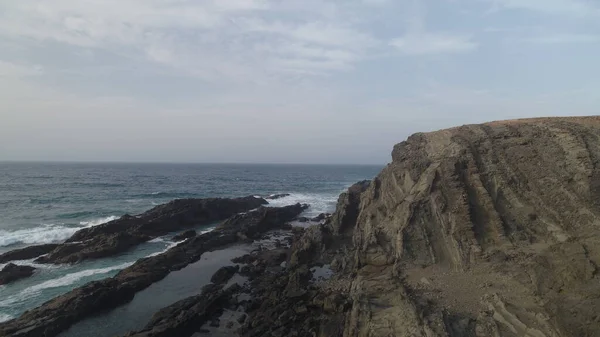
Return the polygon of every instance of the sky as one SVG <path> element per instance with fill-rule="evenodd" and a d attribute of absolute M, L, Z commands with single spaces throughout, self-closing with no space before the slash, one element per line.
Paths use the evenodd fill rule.
<path fill-rule="evenodd" d="M 494 120 L 540 116 L 592 115 L 600 112 L 600 0 L 167 0 L 0 0 L 0 160 L 174 162 L 337 163 L 381 164 L 389 162 L 392 146 L 414 133 Z"/>

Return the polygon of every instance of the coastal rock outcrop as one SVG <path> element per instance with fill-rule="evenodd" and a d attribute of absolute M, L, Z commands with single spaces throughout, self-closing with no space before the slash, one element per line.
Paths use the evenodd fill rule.
<path fill-rule="evenodd" d="M 30 277 L 35 272 L 35 268 L 30 266 L 16 265 L 12 263 L 8 263 L 0 272 L 0 285 L 4 285 L 15 281 L 24 278 Z"/>
<path fill-rule="evenodd" d="M 46 255 L 36 259 L 36 263 L 74 263 L 89 259 L 103 258 L 127 251 L 133 247 L 159 236 L 190 227 L 205 225 L 224 220 L 237 213 L 249 211 L 268 203 L 263 199 L 250 196 L 249 197 L 229 199 L 223 198 L 191 199 L 179 199 L 156 207 L 146 212 L 136 216 L 126 215 L 116 220 L 97 226 L 82 229 L 73 234 L 64 244 L 58 246 Z"/>
<path fill-rule="evenodd" d="M 0 263 L 6 263 L 10 261 L 23 260 L 27 260 L 35 258 L 48 253 L 57 248 L 60 244 L 43 244 L 41 245 L 31 246 L 19 249 L 14 250 L 1 254 L 0 255 Z"/>
<path fill-rule="evenodd" d="M 203 253 L 256 237 L 267 231 L 282 227 L 306 209 L 308 205 L 298 204 L 284 207 L 261 207 L 253 211 L 231 217 L 212 231 L 192 238 L 161 254 L 139 260 L 131 266 L 121 271 L 114 277 L 92 282 L 53 299 L 34 309 L 28 311 L 16 319 L 0 324 L 0 336 L 27 337 L 41 336 L 48 337 L 55 336 L 76 322 L 101 311 L 108 310 L 131 301 L 137 292 L 162 279 L 172 271 L 181 269 L 189 264 L 199 260 Z"/>
<path fill-rule="evenodd" d="M 415 134 L 394 147 L 391 163 L 369 184 L 355 185 L 353 196 L 342 196 L 336 211 L 325 224 L 310 228 L 294 243 L 288 270 L 278 275 L 257 273 L 270 288 L 264 287 L 259 301 L 262 305 L 249 311 L 241 336 L 276 335 L 361 337 L 365 336 L 468 337 L 559 337 L 600 336 L 600 201 L 600 117 L 515 120 L 464 126 L 435 132 Z M 335 272 L 331 279 L 318 284 L 306 282 L 309 267 L 327 262 Z"/>
<path fill-rule="evenodd" d="M 198 233 L 194 230 L 188 230 L 184 232 L 174 236 L 172 239 L 172 241 L 177 242 L 185 240 L 191 238 L 195 237 L 197 234 Z"/>

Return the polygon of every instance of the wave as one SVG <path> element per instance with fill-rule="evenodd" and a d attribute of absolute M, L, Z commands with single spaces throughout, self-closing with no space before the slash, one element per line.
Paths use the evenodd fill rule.
<path fill-rule="evenodd" d="M 119 217 L 113 216 L 79 222 L 79 226 L 74 227 L 61 224 L 46 224 L 36 227 L 11 231 L 5 230 L 0 230 L 0 247 L 4 247 L 21 244 L 29 245 L 61 242 L 67 239 L 77 231 L 82 228 L 91 227 L 117 219 Z"/>
<path fill-rule="evenodd" d="M 13 319 L 13 316 L 6 314 L 0 313 L 0 323 L 5 322 L 9 320 Z"/>
<path fill-rule="evenodd" d="M 306 216 L 315 216 L 321 213 L 330 213 L 334 211 L 338 198 L 339 194 L 321 194 L 299 193 L 291 193 L 289 196 L 273 200 L 268 200 L 270 206 L 279 207 L 300 203 L 305 203 L 310 205 L 309 209 L 303 213 Z"/>
<path fill-rule="evenodd" d="M 109 267 L 96 269 L 89 269 L 69 274 L 34 285 L 23 290 L 17 294 L 8 297 L 0 302 L 0 307 L 10 307 L 16 303 L 18 303 L 36 296 L 40 294 L 42 290 L 67 286 L 72 285 L 84 278 L 100 274 L 105 274 L 117 270 L 121 270 L 130 266 L 134 263 L 130 262 Z"/>
<path fill-rule="evenodd" d="M 96 226 L 102 224 L 112 221 L 116 220 L 120 217 L 116 216 L 109 216 L 107 217 L 95 219 L 88 221 L 81 221 L 80 224 L 81 226 L 88 227 Z"/>

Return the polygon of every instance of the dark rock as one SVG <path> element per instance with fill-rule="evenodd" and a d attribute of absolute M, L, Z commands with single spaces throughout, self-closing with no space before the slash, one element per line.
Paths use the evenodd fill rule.
<path fill-rule="evenodd" d="M 177 242 L 185 240 L 196 236 L 197 234 L 198 233 L 194 230 L 189 230 L 174 236 L 172 239 L 172 241 Z"/>
<path fill-rule="evenodd" d="M 289 196 L 291 195 L 287 193 L 283 193 L 285 194 L 277 194 L 271 195 L 267 197 L 263 198 L 265 199 L 268 200 L 274 200 L 282 198 Z"/>
<path fill-rule="evenodd" d="M 232 329 L 234 327 L 234 323 L 235 322 L 231 321 L 227 323 L 226 326 L 227 329 Z"/>
<path fill-rule="evenodd" d="M 220 321 L 217 317 L 217 319 L 213 319 L 210 323 L 210 326 L 213 327 L 220 327 Z"/>
<path fill-rule="evenodd" d="M 298 217 L 297 220 L 298 222 L 305 223 L 310 221 L 310 219 L 306 217 Z"/>
<path fill-rule="evenodd" d="M 85 260 L 102 258 L 118 254 L 127 250 L 141 243 L 148 241 L 151 237 L 143 235 L 132 234 L 125 232 L 110 234 L 100 235 L 85 242 L 79 243 L 66 243 L 60 246 L 48 254 L 35 260 L 38 263 L 76 263 Z"/>
<path fill-rule="evenodd" d="M 26 337 L 35 336 L 53 337 L 82 319 L 131 301 L 137 292 L 162 279 L 172 271 L 178 270 L 200 259 L 203 253 L 224 247 L 240 241 L 242 237 L 258 237 L 270 230 L 277 229 L 298 216 L 308 206 L 299 204 L 280 208 L 262 207 L 248 213 L 235 215 L 212 231 L 192 238 L 159 255 L 141 259 L 112 278 L 90 282 L 84 285 L 26 312 L 18 318 L 0 324 L 0 336 Z M 188 311 L 189 316 L 172 313 L 173 317 L 162 322 L 153 322 L 161 327 L 151 327 L 134 336 L 170 336 L 185 335 L 179 331 L 187 332 L 193 326 L 190 335 L 200 327 L 196 325 L 200 311 L 207 315 L 212 310 L 211 303 L 219 300 L 220 308 L 229 301 L 220 297 L 219 292 L 214 290 L 221 287 L 213 286 L 206 288 L 205 298 L 191 303 L 196 309 Z"/>
<path fill-rule="evenodd" d="M 42 244 L 44 245 L 39 245 L 27 247 L 15 250 L 10 251 L 0 255 L 0 263 L 6 263 L 10 261 L 21 260 L 26 260 L 35 258 L 41 255 L 47 254 L 59 246 L 59 244 Z"/>
<path fill-rule="evenodd" d="M 0 285 L 4 285 L 15 281 L 21 279 L 29 277 L 33 275 L 35 268 L 30 266 L 26 266 L 16 265 L 12 263 L 8 263 L 0 272 Z"/>
<path fill-rule="evenodd" d="M 211 282 L 217 284 L 224 284 L 239 270 L 239 266 L 224 266 L 219 269 L 215 272 L 211 278 Z"/>
<path fill-rule="evenodd" d="M 247 314 L 243 314 L 237 319 L 238 323 L 242 324 L 246 321 L 247 317 Z"/>
<path fill-rule="evenodd" d="M 122 253 L 143 242 L 179 230 L 194 226 L 205 225 L 226 219 L 237 213 L 249 211 L 267 203 L 263 198 L 248 197 L 231 199 L 219 198 L 195 199 L 179 199 L 156 207 L 138 216 L 125 215 L 119 219 L 100 225 L 79 230 L 63 244 L 57 247 L 47 255 L 36 259 L 37 263 L 73 263 L 88 259 L 102 258 Z M 185 232 L 186 236 L 192 234 Z"/>

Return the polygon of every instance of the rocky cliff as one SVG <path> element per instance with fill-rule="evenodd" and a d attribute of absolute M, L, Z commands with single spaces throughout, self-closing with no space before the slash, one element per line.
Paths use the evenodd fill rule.
<path fill-rule="evenodd" d="M 391 163 L 370 183 L 357 184 L 340 197 L 337 210 L 326 224 L 308 229 L 295 244 L 291 254 L 289 271 L 268 281 L 270 288 L 264 287 L 262 307 L 252 312 L 241 332 L 242 336 L 277 335 L 365 337 L 369 336 L 478 337 L 567 337 L 600 336 L 600 168 L 600 117 L 515 120 L 465 126 L 434 132 L 416 134 L 394 147 Z M 329 263 L 336 273 L 327 281 L 316 284 L 306 275 L 308 268 Z M 285 294 L 303 294 L 287 301 Z"/>
<path fill-rule="evenodd" d="M 344 335 L 355 336 L 600 336 L 600 279 L 598 275 L 600 260 L 600 117 L 518 120 L 466 126 L 436 132 L 417 134 L 395 146 L 392 155 L 393 160 L 362 195 L 355 229 L 353 234 L 354 254 L 352 262 L 357 276 L 352 280 L 349 293 L 354 300 Z"/>

